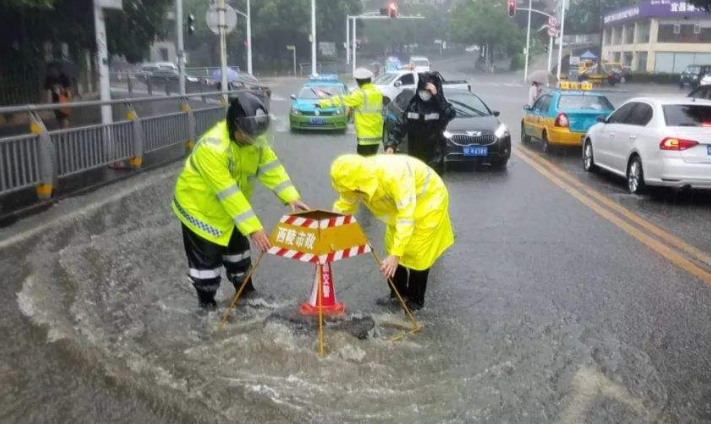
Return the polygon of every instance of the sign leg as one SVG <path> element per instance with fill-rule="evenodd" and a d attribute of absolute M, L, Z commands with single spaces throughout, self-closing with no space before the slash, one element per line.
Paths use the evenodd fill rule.
<path fill-rule="evenodd" d="M 244 289 L 249 281 L 250 281 L 253 274 L 256 270 L 262 259 L 265 253 L 266 252 L 261 252 L 261 253 L 254 265 L 250 269 L 246 277 L 243 281 L 239 289 L 235 294 L 230 305 L 223 315 L 217 329 L 218 331 L 223 328 L 232 310 L 235 306 Z"/>
<path fill-rule="evenodd" d="M 322 286 L 322 278 L 323 266 L 319 263 L 317 271 L 318 285 L 317 283 L 318 299 L 319 323 L 319 334 L 318 338 L 319 348 L 319 356 L 323 357 L 324 353 L 324 340 L 323 317 L 323 307 L 322 303 L 323 299 Z"/>
<path fill-rule="evenodd" d="M 396 295 L 400 304 L 406 313 L 411 322 L 412 326 L 411 332 L 414 333 L 420 330 L 421 327 L 410 311 L 401 295 L 397 289 L 394 283 L 390 277 L 387 280 L 390 286 Z M 380 267 L 381 261 L 377 254 L 375 253 L 375 249 L 371 246 L 371 252 L 377 266 Z"/>

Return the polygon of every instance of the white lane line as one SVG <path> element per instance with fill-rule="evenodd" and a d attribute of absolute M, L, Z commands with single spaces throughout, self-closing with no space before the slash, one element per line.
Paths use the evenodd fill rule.
<path fill-rule="evenodd" d="M 164 180 L 175 177 L 175 171 L 164 171 L 165 175 L 158 175 L 157 178 L 150 178 L 141 183 L 131 185 L 132 186 L 100 200 L 75 210 L 68 212 L 62 216 L 44 223 L 0 241 L 0 250 L 42 233 L 56 226 L 69 224 L 73 220 L 86 214 L 94 211 L 106 205 L 120 200 L 131 195 L 136 192 L 146 188 Z M 37 215 L 42 216 L 43 214 Z"/>

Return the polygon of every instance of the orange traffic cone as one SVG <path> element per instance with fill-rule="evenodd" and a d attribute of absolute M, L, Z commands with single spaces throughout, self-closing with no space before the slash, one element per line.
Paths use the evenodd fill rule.
<path fill-rule="evenodd" d="M 321 282 L 322 300 L 322 314 L 331 316 L 345 313 L 345 305 L 337 301 L 334 287 L 332 270 L 329 263 L 317 265 L 317 274 L 312 288 L 312 292 L 309 301 L 302 303 L 300 310 L 300 314 L 308 316 L 319 315 L 318 294 L 318 287 L 319 281 Z"/>

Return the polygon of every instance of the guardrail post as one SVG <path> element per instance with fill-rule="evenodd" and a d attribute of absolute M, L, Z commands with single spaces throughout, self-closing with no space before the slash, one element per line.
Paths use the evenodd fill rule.
<path fill-rule="evenodd" d="M 29 112 L 30 124 L 30 131 L 35 134 L 39 134 L 39 162 L 41 183 L 36 186 L 36 190 L 37 196 L 41 199 L 46 199 L 51 198 L 57 183 L 58 177 L 56 150 L 46 127 L 40 117 L 35 111 Z"/>
<path fill-rule="evenodd" d="M 133 92 L 133 86 L 132 82 L 131 75 L 130 73 L 127 73 L 127 85 L 129 94 L 132 94 Z"/>
<path fill-rule="evenodd" d="M 146 84 L 148 95 L 151 96 L 153 95 L 153 91 L 152 82 L 150 77 L 146 77 Z"/>
<path fill-rule="evenodd" d="M 186 98 L 182 98 L 180 106 L 181 111 L 186 112 L 188 117 L 188 139 L 185 143 L 185 148 L 186 154 L 189 154 L 192 150 L 194 146 L 196 138 L 196 123 L 194 115 L 192 110 Z"/>
<path fill-rule="evenodd" d="M 141 168 L 144 151 L 144 146 L 142 126 L 141 120 L 130 103 L 126 103 L 127 111 L 126 119 L 132 123 L 133 141 L 133 155 L 129 160 L 130 166 L 134 168 Z"/>

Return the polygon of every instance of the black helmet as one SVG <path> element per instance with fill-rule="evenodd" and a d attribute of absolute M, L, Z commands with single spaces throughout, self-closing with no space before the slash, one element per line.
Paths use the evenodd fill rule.
<path fill-rule="evenodd" d="M 258 137 L 266 133 L 270 126 L 271 122 L 268 108 L 264 102 L 255 94 L 248 92 L 242 92 L 231 100 L 227 113 L 227 124 L 231 139 L 234 137 L 234 133 L 238 130 L 251 139 Z"/>

